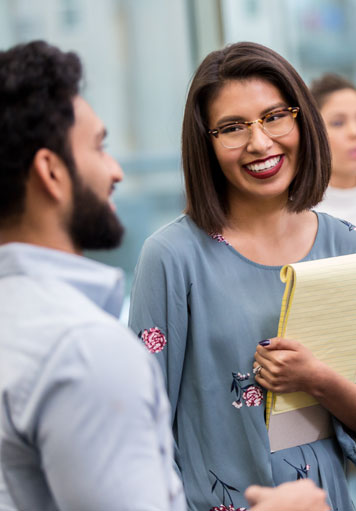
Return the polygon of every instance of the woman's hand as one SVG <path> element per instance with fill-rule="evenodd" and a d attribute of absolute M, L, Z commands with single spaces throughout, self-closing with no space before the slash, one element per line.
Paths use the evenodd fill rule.
<path fill-rule="evenodd" d="M 356 385 L 313 356 L 310 350 L 295 340 L 289 340 L 279 337 L 259 342 L 255 354 L 254 371 L 256 382 L 263 387 L 273 392 L 283 393 L 299 391 L 303 391 L 313 396 L 323 406 L 351 430 L 356 432 Z"/>
<path fill-rule="evenodd" d="M 270 391 L 281 393 L 300 391 L 304 391 L 312 394 L 314 385 L 317 381 L 324 365 L 324 364 L 316 359 L 310 350 L 295 340 L 289 340 L 277 337 L 264 341 L 262 341 L 263 345 L 258 344 L 255 354 L 254 370 L 256 382 Z"/>
<path fill-rule="evenodd" d="M 268 488 L 257 486 L 250 486 L 245 493 L 245 497 L 251 506 L 250 511 L 329 511 L 330 507 L 327 505 L 325 492 L 319 488 L 317 488 L 313 482 L 306 479 L 298 481 L 289 483 L 285 483 L 275 488 Z"/>

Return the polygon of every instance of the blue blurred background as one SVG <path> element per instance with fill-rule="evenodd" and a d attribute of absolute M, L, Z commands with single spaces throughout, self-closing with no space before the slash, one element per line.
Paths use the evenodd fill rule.
<path fill-rule="evenodd" d="M 4 49 L 14 44 L 40 38 L 58 45 L 63 49 L 72 49 L 79 53 L 84 63 L 86 74 L 84 95 L 107 125 L 109 133 L 108 151 L 117 158 L 125 172 L 124 182 L 118 186 L 115 195 L 118 212 L 127 230 L 123 245 L 119 250 L 91 253 L 89 256 L 123 268 L 127 276 L 126 290 L 129 294 L 134 268 L 144 239 L 159 227 L 176 217 L 184 208 L 183 181 L 180 166 L 180 131 L 185 98 L 191 77 L 198 64 L 207 53 L 230 42 L 248 40 L 266 44 L 282 54 L 295 66 L 307 82 L 325 71 L 336 71 L 351 79 L 356 79 L 356 30 L 356 0 L 83 0 L 0 0 L 0 48 Z"/>

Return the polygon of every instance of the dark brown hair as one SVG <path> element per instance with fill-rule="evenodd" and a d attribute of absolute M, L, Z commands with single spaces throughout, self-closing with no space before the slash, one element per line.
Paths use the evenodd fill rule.
<path fill-rule="evenodd" d="M 312 81 L 310 88 L 310 90 L 320 109 L 322 108 L 329 95 L 333 93 L 341 90 L 350 89 L 356 91 L 356 88 L 354 84 L 342 76 L 332 73 L 326 73 L 319 78 Z"/>
<path fill-rule="evenodd" d="M 75 166 L 68 138 L 69 130 L 74 123 L 73 98 L 78 94 L 82 75 L 82 67 L 79 57 L 71 52 L 65 52 L 43 41 L 34 41 L 26 44 L 21 44 L 0 53 L 0 128 L 2 136 L 0 147 L 0 225 L 6 222 L 9 218 L 23 213 L 26 189 L 26 184 L 33 159 L 39 149 L 45 147 L 56 153 L 67 166 L 70 172 Z"/>
<path fill-rule="evenodd" d="M 186 212 L 205 232 L 220 232 L 227 223 L 228 208 L 226 179 L 219 166 L 208 133 L 208 107 L 210 103 L 227 81 L 247 79 L 254 77 L 262 78 L 277 87 L 289 105 L 301 108 L 297 118 L 300 132 L 300 142 L 297 173 L 289 189 L 288 210 L 296 212 L 300 212 L 317 204 L 322 198 L 330 177 L 331 164 L 330 155 L 325 128 L 317 107 L 307 87 L 295 69 L 282 57 L 271 49 L 255 43 L 247 42 L 240 42 L 211 53 L 206 57 L 197 70 L 190 87 L 185 109 L 182 134 L 182 155 L 187 201 Z"/>

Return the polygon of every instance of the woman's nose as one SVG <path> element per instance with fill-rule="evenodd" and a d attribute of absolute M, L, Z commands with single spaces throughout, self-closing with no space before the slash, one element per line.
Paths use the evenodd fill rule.
<path fill-rule="evenodd" d="M 247 151 L 255 153 L 263 153 L 272 147 L 273 141 L 269 135 L 265 132 L 260 124 L 257 123 L 250 126 L 249 131 L 249 140 L 247 146 Z"/>

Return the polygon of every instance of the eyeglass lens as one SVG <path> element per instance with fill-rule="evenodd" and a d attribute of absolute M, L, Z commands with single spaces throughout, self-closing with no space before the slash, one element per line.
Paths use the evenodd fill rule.
<path fill-rule="evenodd" d="M 292 112 L 288 111 L 283 111 L 279 112 L 273 113 L 262 120 L 262 127 L 266 134 L 275 137 L 286 135 L 292 130 L 294 123 L 294 117 Z M 250 128 L 245 124 L 233 123 L 235 124 L 228 125 L 222 128 L 219 133 L 220 140 L 223 146 L 227 148 L 236 148 L 243 145 L 248 141 L 250 134 Z"/>

